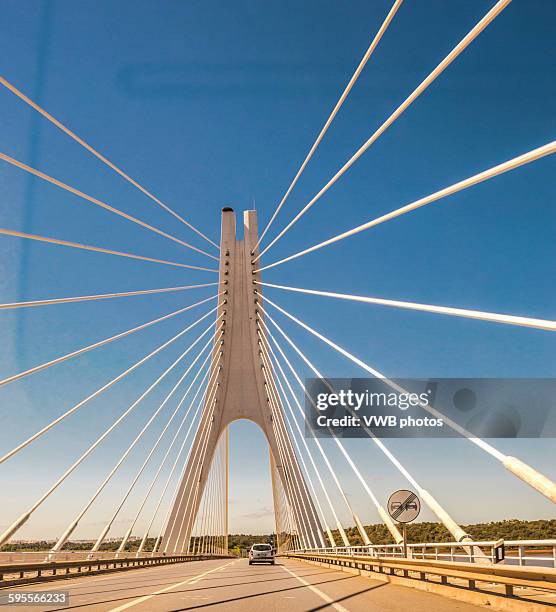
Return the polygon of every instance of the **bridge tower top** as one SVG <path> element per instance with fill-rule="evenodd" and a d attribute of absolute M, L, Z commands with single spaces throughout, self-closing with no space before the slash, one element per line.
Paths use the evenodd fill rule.
<path fill-rule="evenodd" d="M 256 210 L 243 211 L 243 238 L 237 236 L 236 215 L 232 208 L 226 207 L 222 209 L 221 232 L 220 290 L 224 292 L 224 302 L 220 307 L 218 314 L 222 316 L 225 331 L 221 364 L 220 386 L 216 396 L 219 408 L 215 413 L 215 417 L 221 430 L 235 420 L 244 418 L 252 421 L 259 425 L 269 440 L 273 437 L 268 434 L 272 427 L 272 418 L 268 404 L 264 381 L 260 371 L 263 365 L 260 355 L 256 320 L 262 315 L 257 309 L 257 300 L 253 281 L 260 279 L 260 272 L 254 272 L 257 266 L 252 264 L 252 254 L 258 239 Z"/>

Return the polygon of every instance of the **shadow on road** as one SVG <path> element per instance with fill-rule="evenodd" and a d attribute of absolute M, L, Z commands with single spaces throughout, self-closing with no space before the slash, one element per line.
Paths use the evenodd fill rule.
<path fill-rule="evenodd" d="M 172 610 L 165 608 L 166 612 L 179 612 L 183 610 L 195 609 L 247 600 L 266 595 L 303 589 L 307 588 L 306 585 L 300 584 L 298 586 L 272 590 L 267 590 L 249 595 L 235 597 L 213 601 L 203 604 L 189 606 L 184 608 L 179 608 Z M 138 595 L 85 603 L 72 606 L 67 606 L 63 608 L 53 609 L 49 612 L 61 612 L 65 610 L 78 609 L 93 605 L 115 604 L 146 595 L 150 595 L 150 593 L 145 593 L 142 595 Z M 160 597 L 171 595 L 170 596 L 182 593 L 193 593 L 212 589 L 221 588 L 217 586 L 178 590 L 174 590 L 152 596 L 156 599 Z M 312 583 L 315 586 L 343 581 L 353 579 L 353 575 L 324 581 Z M 236 586 L 248 585 L 252 583 L 240 583 Z M 288 579 L 294 579 L 292 576 Z"/>
<path fill-rule="evenodd" d="M 123 586 L 119 588 L 107 589 L 101 589 L 97 591 L 93 591 L 74 593 L 70 593 L 74 597 L 81 597 L 103 593 L 108 593 L 120 591 L 129 591 L 139 589 L 162 587 L 173 584 L 175 580 L 167 582 L 162 582 L 145 584 L 144 581 L 142 584 L 135 586 Z M 237 583 L 230 583 L 222 584 L 194 589 L 197 591 L 216 589 L 239 586 L 246 584 L 257 584 L 263 582 L 272 582 L 284 580 L 292 580 L 292 576 L 287 575 L 280 578 L 275 578 L 252 581 L 248 583 L 243 582 Z M 308 576 L 321 575 L 324 573 L 320 571 L 301 575 L 304 578 Z M 243 574 L 241 575 L 234 575 L 234 578 L 238 578 L 246 576 L 250 576 L 253 574 Z M 325 573 L 333 573 L 335 572 L 328 571 Z M 71 584 L 67 586 L 71 589 Z M 185 575 L 184 580 L 188 578 Z M 191 576 L 193 579 L 194 575 Z M 63 609 L 68 609 L 67 607 Z"/>
<path fill-rule="evenodd" d="M 389 583 L 384 582 L 384 583 L 374 585 L 370 587 L 347 595 L 339 598 L 330 603 L 326 603 L 322 605 L 317 607 L 312 608 L 307 612 L 316 612 L 324 609 L 330 606 L 335 603 L 339 603 L 345 601 L 354 597 L 374 590 L 388 585 Z"/>

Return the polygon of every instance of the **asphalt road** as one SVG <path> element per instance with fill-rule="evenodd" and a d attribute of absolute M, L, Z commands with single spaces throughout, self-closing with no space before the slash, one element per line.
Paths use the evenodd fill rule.
<path fill-rule="evenodd" d="M 287 612 L 329 610 L 340 612 L 385 612 L 394 611 L 415 612 L 446 611 L 477 612 L 478 607 L 409 588 L 397 586 L 339 571 L 313 566 L 299 561 L 278 559 L 275 566 L 265 565 L 249 566 L 246 559 L 229 560 L 219 559 L 162 566 L 40 584 L 7 589 L 11 591 L 69 591 L 69 606 L 0 606 L 4 610 L 36 612 L 43 610 L 73 610 L 122 612 L 126 610 L 137 612 L 190 610 L 194 609 L 221 610 L 227 612 L 263 611 L 267 612 L 282 611 Z"/>

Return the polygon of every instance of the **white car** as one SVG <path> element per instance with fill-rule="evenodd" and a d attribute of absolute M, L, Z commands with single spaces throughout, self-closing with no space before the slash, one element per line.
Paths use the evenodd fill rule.
<path fill-rule="evenodd" d="M 275 565 L 274 552 L 272 545 L 268 544 L 253 544 L 249 552 L 249 565 L 252 565 L 254 563 L 269 563 Z"/>

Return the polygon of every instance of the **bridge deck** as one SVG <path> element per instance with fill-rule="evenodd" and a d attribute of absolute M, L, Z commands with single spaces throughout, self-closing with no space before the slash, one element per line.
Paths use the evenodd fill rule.
<path fill-rule="evenodd" d="M 476 611 L 478 607 L 432 594 L 347 574 L 341 571 L 319 568 L 295 560 L 279 559 L 275 566 L 249 566 L 247 560 L 226 560 L 220 559 L 144 569 L 109 575 L 63 580 L 55 584 L 49 583 L 8 589 L 24 591 L 64 590 L 70 593 L 69 607 L 53 606 L 49 608 L 41 606 L 40 610 L 71 609 L 103 611 L 173 611 L 195 609 L 216 609 L 220 606 L 228 612 L 243 612 L 247 610 L 275 611 L 282 610 L 290 612 L 329 609 L 337 612 L 408 611 L 416 612 L 434 610 Z M 17 610 L 34 612 L 39 608 L 19 606 Z"/>

